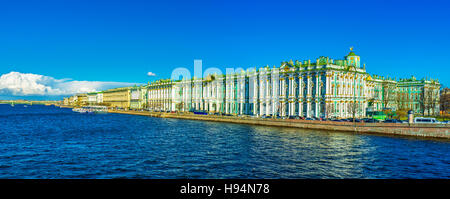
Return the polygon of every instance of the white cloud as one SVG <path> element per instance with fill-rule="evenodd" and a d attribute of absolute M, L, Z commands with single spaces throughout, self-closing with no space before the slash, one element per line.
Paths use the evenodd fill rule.
<path fill-rule="evenodd" d="M 148 72 L 147 75 L 150 76 L 156 76 L 156 74 L 152 72 Z"/>
<path fill-rule="evenodd" d="M 0 76 L 0 94 L 4 95 L 21 96 L 54 96 L 71 95 L 79 93 L 94 92 L 112 88 L 135 85 L 134 83 L 112 82 L 90 81 L 77 81 L 69 79 L 56 79 L 52 77 L 37 74 L 14 72 L 9 72 L 11 73 L 4 74 Z"/>

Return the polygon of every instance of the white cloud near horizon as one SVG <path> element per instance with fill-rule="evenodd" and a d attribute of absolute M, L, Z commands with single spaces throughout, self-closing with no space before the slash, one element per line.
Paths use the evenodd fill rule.
<path fill-rule="evenodd" d="M 119 87 L 130 86 L 135 85 L 135 83 L 115 82 L 89 81 L 79 81 L 68 79 L 56 79 L 52 77 L 36 74 L 15 72 L 11 72 L 0 76 L 0 95 L 25 96 L 65 96 L 79 93 L 94 92 Z"/>
<path fill-rule="evenodd" d="M 152 77 L 155 76 L 156 76 L 156 74 L 152 72 L 148 72 L 147 75 Z"/>

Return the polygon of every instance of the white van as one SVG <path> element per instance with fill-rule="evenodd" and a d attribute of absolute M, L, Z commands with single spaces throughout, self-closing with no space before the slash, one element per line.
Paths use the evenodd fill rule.
<path fill-rule="evenodd" d="M 426 118 L 422 117 L 418 117 L 414 119 L 414 123 L 432 124 L 439 124 L 440 122 L 434 118 Z"/>

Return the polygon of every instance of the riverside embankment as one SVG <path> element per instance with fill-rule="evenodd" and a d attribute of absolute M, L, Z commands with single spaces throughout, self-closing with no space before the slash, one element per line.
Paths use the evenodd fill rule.
<path fill-rule="evenodd" d="M 254 125 L 260 125 L 282 127 L 310 129 L 351 132 L 360 133 L 378 134 L 391 135 L 410 136 L 432 138 L 439 138 L 450 139 L 450 125 L 446 124 L 401 124 L 379 123 L 359 123 L 343 122 L 299 120 L 287 119 L 266 119 L 246 117 L 225 116 L 202 115 L 167 113 L 135 111 L 120 111 L 110 110 L 109 113 L 114 113 L 138 115 L 155 117 L 197 120 L 234 123 Z"/>

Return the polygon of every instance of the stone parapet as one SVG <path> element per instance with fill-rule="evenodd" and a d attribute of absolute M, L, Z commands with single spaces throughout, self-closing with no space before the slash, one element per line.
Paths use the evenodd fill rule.
<path fill-rule="evenodd" d="M 431 138 L 439 138 L 450 139 L 450 124 L 399 124 L 377 123 L 359 123 L 343 122 L 299 120 L 283 119 L 266 119 L 246 117 L 226 116 L 199 115 L 170 113 L 127 111 L 109 111 L 112 113 L 117 113 L 139 115 L 156 117 L 184 119 L 234 123 L 254 125 L 258 125 L 295 128 L 324 130 L 361 133 L 388 135 L 392 135 L 409 136 Z"/>

